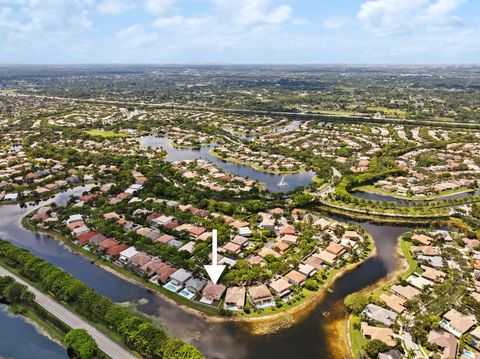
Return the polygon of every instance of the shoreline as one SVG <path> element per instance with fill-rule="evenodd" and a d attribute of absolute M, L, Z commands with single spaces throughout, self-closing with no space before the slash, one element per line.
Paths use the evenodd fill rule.
<path fill-rule="evenodd" d="M 401 234 L 397 239 L 396 253 L 397 255 L 398 264 L 396 269 L 388 274 L 387 276 L 378 280 L 378 281 L 367 287 L 366 287 L 359 291 L 361 293 L 369 292 L 373 295 L 377 291 L 387 286 L 391 283 L 395 281 L 398 276 L 404 274 L 408 270 L 409 266 L 408 261 L 400 245 L 401 239 L 404 234 Z M 344 335 L 346 339 L 346 343 L 348 343 L 348 347 L 346 349 L 346 354 L 351 358 L 356 359 L 353 351 L 351 337 L 350 327 L 350 323 L 352 319 L 352 314 L 350 313 L 347 317 L 339 320 L 343 325 L 345 329 Z"/>
<path fill-rule="evenodd" d="M 43 233 L 49 235 L 57 241 L 63 244 L 71 251 L 79 254 L 93 261 L 93 264 L 133 284 L 139 285 L 148 290 L 152 290 L 163 299 L 188 313 L 196 316 L 210 323 L 236 322 L 248 328 L 249 332 L 255 335 L 268 335 L 288 328 L 294 325 L 300 321 L 315 308 L 316 305 L 321 302 L 327 291 L 340 277 L 354 269 L 376 255 L 377 251 L 373 240 L 369 234 L 368 239 L 372 246 L 369 254 L 359 262 L 350 264 L 336 273 L 330 278 L 309 298 L 292 307 L 280 312 L 252 317 L 243 317 L 239 316 L 225 317 L 210 314 L 189 306 L 165 295 L 156 288 L 150 286 L 139 278 L 133 278 L 106 264 L 100 259 L 84 254 L 79 247 L 75 245 L 69 240 L 63 237 L 62 235 L 51 230 L 36 227 L 29 223 L 27 219 L 28 214 L 22 218 L 21 223 L 23 227 L 34 232 Z M 135 306 L 136 303 L 131 303 Z"/>

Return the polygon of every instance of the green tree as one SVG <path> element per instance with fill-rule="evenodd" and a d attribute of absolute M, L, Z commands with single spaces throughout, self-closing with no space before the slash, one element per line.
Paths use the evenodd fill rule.
<path fill-rule="evenodd" d="M 71 330 L 65 335 L 64 342 L 68 350 L 72 352 L 77 356 L 82 359 L 88 359 L 93 357 L 97 354 L 98 350 L 97 344 L 87 331 L 83 329 L 75 329 Z"/>
<path fill-rule="evenodd" d="M 389 349 L 388 345 L 383 342 L 379 340 L 370 340 L 364 345 L 364 349 L 367 354 L 372 358 L 377 358 L 378 354 L 389 350 Z"/>
<path fill-rule="evenodd" d="M 348 310 L 355 314 L 360 314 L 366 306 L 368 303 L 368 298 L 364 295 L 362 293 L 356 292 L 351 294 L 350 294 L 344 299 L 344 303 Z"/>

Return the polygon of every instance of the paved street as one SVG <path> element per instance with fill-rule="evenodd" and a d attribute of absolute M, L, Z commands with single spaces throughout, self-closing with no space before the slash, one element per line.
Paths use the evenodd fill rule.
<path fill-rule="evenodd" d="M 97 343 L 99 348 L 113 359 L 130 359 L 137 358 L 121 346 L 99 331 L 94 327 L 66 308 L 57 302 L 30 285 L 26 282 L 3 267 L 0 267 L 0 276 L 10 276 L 16 279 L 20 283 L 26 285 L 32 293 L 34 293 L 36 302 L 52 314 L 74 329 L 85 329 L 94 338 Z"/>

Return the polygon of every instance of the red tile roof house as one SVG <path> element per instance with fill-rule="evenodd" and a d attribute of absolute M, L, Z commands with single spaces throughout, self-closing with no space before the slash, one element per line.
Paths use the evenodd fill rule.
<path fill-rule="evenodd" d="M 433 242 L 433 238 L 423 234 L 415 234 L 412 236 L 412 240 L 417 241 L 422 244 L 425 245 L 429 245 Z"/>
<path fill-rule="evenodd" d="M 228 242 L 218 250 L 222 253 L 231 253 L 229 254 L 239 255 L 241 252 L 241 248 L 239 245 L 232 242 Z"/>
<path fill-rule="evenodd" d="M 130 266 L 134 268 L 139 269 L 144 265 L 151 261 L 152 260 L 152 256 L 144 252 L 139 252 L 139 253 L 132 257 L 130 261 Z"/>
<path fill-rule="evenodd" d="M 325 250 L 328 252 L 333 254 L 337 256 L 337 257 L 340 256 L 346 252 L 346 248 L 339 244 L 331 242 Z"/>
<path fill-rule="evenodd" d="M 475 319 L 467 316 L 461 313 L 454 309 L 452 309 L 443 315 L 443 319 L 440 325 L 446 330 L 450 332 L 456 336 L 459 337 L 466 333 L 470 329 L 477 323 Z"/>
<path fill-rule="evenodd" d="M 116 245 L 107 249 L 107 254 L 110 258 L 111 259 L 119 256 L 119 254 L 128 248 L 129 248 L 129 246 L 125 244 L 120 244 Z"/>
<path fill-rule="evenodd" d="M 252 303 L 255 307 L 269 304 L 274 305 L 274 302 L 272 294 L 271 294 L 266 285 L 262 284 L 255 286 L 250 286 L 248 289 L 249 296 Z"/>
<path fill-rule="evenodd" d="M 306 275 L 299 272 L 295 270 L 291 270 L 285 277 L 285 279 L 288 280 L 289 283 L 300 287 L 301 286 L 302 286 L 307 278 Z"/>
<path fill-rule="evenodd" d="M 212 304 L 215 301 L 219 301 L 223 295 L 226 289 L 225 285 L 220 284 L 216 284 L 216 285 L 211 282 L 208 282 L 206 286 L 204 288 L 202 292 L 202 297 L 200 301 L 200 302 L 208 304 Z"/>
<path fill-rule="evenodd" d="M 118 245 L 119 244 L 118 241 L 115 240 L 111 238 L 108 238 L 98 244 L 99 249 L 104 252 L 113 247 Z"/>
<path fill-rule="evenodd" d="M 156 271 L 157 276 L 155 278 L 159 284 L 164 284 L 167 282 L 171 275 L 177 271 L 177 269 L 170 266 L 171 265 L 167 265 L 163 267 L 162 267 Z"/>
<path fill-rule="evenodd" d="M 282 235 L 291 234 L 289 235 L 293 235 L 297 232 L 296 231 L 294 227 L 290 225 L 285 225 L 287 226 L 283 226 L 280 230 L 280 234 Z"/>
<path fill-rule="evenodd" d="M 175 237 L 172 236 L 167 234 L 165 234 L 161 236 L 154 241 L 155 243 L 159 243 L 159 242 L 167 244 L 169 242 L 175 238 Z"/>
<path fill-rule="evenodd" d="M 317 270 L 322 269 L 323 267 L 322 263 L 324 262 L 319 258 L 312 255 L 305 260 L 305 264 L 309 265 L 313 267 Z"/>
<path fill-rule="evenodd" d="M 92 245 L 97 245 L 106 239 L 106 237 L 105 236 L 101 234 L 97 234 L 89 239 L 89 244 Z"/>
<path fill-rule="evenodd" d="M 192 226 L 187 230 L 190 235 L 194 238 L 196 238 L 198 237 L 207 231 L 205 228 L 196 226 Z"/>
<path fill-rule="evenodd" d="M 152 259 L 151 261 L 147 263 L 140 267 L 140 271 L 146 275 L 144 276 L 150 277 L 154 276 L 158 270 L 168 265 L 159 259 Z"/>
<path fill-rule="evenodd" d="M 83 220 L 81 220 L 77 221 L 71 222 L 66 225 L 66 226 L 71 232 L 74 229 L 85 226 L 85 224 Z"/>
<path fill-rule="evenodd" d="M 93 231 L 89 231 L 77 237 L 77 241 L 80 246 L 83 246 L 90 242 L 88 241 L 99 233 Z"/>
<path fill-rule="evenodd" d="M 321 250 L 318 254 L 314 254 L 313 256 L 319 259 L 324 263 L 328 264 L 332 266 L 334 265 L 337 258 L 337 256 L 336 255 L 326 251 Z"/>
<path fill-rule="evenodd" d="M 245 296 L 246 292 L 245 288 L 241 287 L 231 287 L 227 289 L 224 303 L 225 309 L 232 310 L 241 310 L 244 308 L 245 304 Z"/>

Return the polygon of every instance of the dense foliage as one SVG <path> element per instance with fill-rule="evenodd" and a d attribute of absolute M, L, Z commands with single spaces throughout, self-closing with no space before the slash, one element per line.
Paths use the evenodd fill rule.
<path fill-rule="evenodd" d="M 30 280 L 39 284 L 47 291 L 53 294 L 56 299 L 68 303 L 77 312 L 93 322 L 103 323 L 113 330 L 119 333 L 127 346 L 140 353 L 144 358 L 171 358 L 200 359 L 204 356 L 194 347 L 179 340 L 168 337 L 163 330 L 157 327 L 144 317 L 114 303 L 109 299 L 101 295 L 71 275 L 35 256 L 25 249 L 21 249 L 6 241 L 0 240 L 0 258 L 9 265 L 18 269 L 21 274 Z"/>

